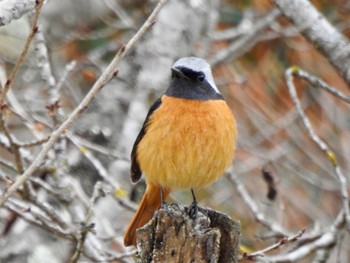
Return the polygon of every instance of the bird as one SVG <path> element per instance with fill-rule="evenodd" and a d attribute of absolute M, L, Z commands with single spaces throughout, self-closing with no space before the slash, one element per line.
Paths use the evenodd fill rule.
<path fill-rule="evenodd" d="M 177 60 L 171 68 L 171 77 L 169 86 L 163 95 L 151 106 L 141 129 L 136 139 L 131 152 L 131 161 L 130 176 L 133 183 L 139 182 L 143 174 L 145 175 L 146 189 L 135 214 L 125 232 L 124 239 L 124 246 L 136 245 L 136 230 L 147 223 L 172 191 L 176 189 L 191 189 L 195 203 L 194 189 L 208 186 L 221 176 L 233 161 L 237 134 L 236 122 L 232 111 L 229 107 L 215 84 L 210 66 L 204 59 L 196 57 L 185 57 Z"/>

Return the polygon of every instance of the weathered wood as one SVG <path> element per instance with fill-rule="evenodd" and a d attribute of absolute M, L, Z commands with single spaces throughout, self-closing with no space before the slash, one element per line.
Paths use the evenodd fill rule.
<path fill-rule="evenodd" d="M 240 231 L 240 222 L 234 221 L 224 214 L 210 209 L 198 207 L 198 212 L 194 220 L 188 214 L 189 207 L 173 204 L 171 205 L 165 205 L 156 213 L 154 218 L 146 225 L 137 231 L 138 256 L 137 261 L 141 263 L 154 262 L 185 262 L 208 262 L 212 263 L 215 262 L 224 263 L 237 262 Z"/>

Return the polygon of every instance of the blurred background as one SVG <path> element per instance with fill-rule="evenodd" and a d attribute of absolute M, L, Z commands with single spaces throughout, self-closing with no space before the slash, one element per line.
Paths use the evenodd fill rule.
<path fill-rule="evenodd" d="M 211 63 L 216 83 L 235 115 L 238 125 L 238 144 L 232 170 L 207 189 L 196 189 L 199 205 L 223 212 L 241 222 L 241 236 L 242 251 L 249 253 L 275 243 L 285 234 L 293 235 L 306 228 L 305 236 L 324 232 L 333 223 L 342 206 L 339 182 L 328 159 L 311 140 L 300 120 L 289 95 L 284 76 L 286 68 L 295 65 L 317 76 L 343 92 L 349 93 L 348 86 L 332 66 L 277 10 L 271 1 L 170 0 L 161 10 L 154 25 L 118 65 L 119 74 L 104 87 L 80 117 L 58 141 L 29 183 L 29 199 L 20 194 L 10 199 L 0 211 L 0 262 L 69 262 L 74 254 L 82 233 L 93 222 L 93 233 L 88 232 L 79 262 L 133 262 L 132 249 L 122 247 L 122 236 L 144 190 L 144 184 L 131 185 L 129 176 L 130 152 L 149 107 L 167 88 L 171 66 L 177 58 L 191 55 L 204 58 Z M 109 0 L 46 1 L 39 17 L 39 32 L 33 40 L 28 54 L 13 83 L 5 104 L 1 106 L 1 115 L 4 121 L 0 131 L 0 175 L 2 192 L 20 173 L 16 164 L 16 156 L 6 134 L 7 130 L 20 145 L 19 154 L 25 169 L 38 154 L 47 136 L 65 120 L 82 99 L 119 49 L 133 36 L 155 7 L 157 1 Z M 348 104 L 298 79 L 295 83 L 301 103 L 315 130 L 337 155 L 340 166 L 346 176 L 350 173 L 350 117 Z M 20 54 L 30 31 L 33 12 L 0 27 L 0 84 L 4 85 Z M 344 0 L 330 1 L 310 1 L 345 37 L 350 35 L 350 3 Z M 336 243 L 328 248 L 329 255 L 324 262 L 349 262 L 349 234 L 344 230 L 339 232 Z M 191 192 L 179 190 L 172 194 L 169 201 L 181 204 L 191 204 Z M 258 222 L 247 201 L 247 195 L 267 221 L 267 225 Z M 269 254 L 279 254 L 303 245 L 299 242 L 282 247 Z M 301 262 L 310 262 L 317 257 L 317 251 L 308 254 Z M 270 225 L 282 228 L 286 231 L 278 233 Z M 93 217 L 87 221 L 86 216 L 93 208 Z"/>

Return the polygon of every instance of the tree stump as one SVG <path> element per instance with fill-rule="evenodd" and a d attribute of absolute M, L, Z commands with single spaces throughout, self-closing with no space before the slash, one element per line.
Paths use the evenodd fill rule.
<path fill-rule="evenodd" d="M 197 263 L 202 262 L 220 262 L 224 263 L 237 262 L 240 231 L 240 222 L 232 220 L 225 214 L 206 208 L 198 207 L 198 212 L 193 220 L 189 215 L 189 207 L 174 204 L 170 205 L 165 205 L 157 212 L 152 220 L 143 227 L 137 230 L 137 245 L 138 251 L 137 262 L 143 263 L 154 262 L 185 262 L 193 262 Z"/>

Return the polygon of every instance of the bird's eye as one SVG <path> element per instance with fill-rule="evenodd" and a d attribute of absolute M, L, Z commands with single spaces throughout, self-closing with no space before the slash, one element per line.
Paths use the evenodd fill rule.
<path fill-rule="evenodd" d="M 201 72 L 202 73 L 199 73 L 198 77 L 197 75 L 197 80 L 201 82 L 203 82 L 205 79 L 205 74 Z"/>

